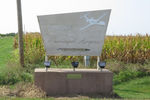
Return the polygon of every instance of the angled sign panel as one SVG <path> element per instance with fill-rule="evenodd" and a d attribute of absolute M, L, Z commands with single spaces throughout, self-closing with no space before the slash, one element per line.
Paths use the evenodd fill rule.
<path fill-rule="evenodd" d="M 46 52 L 47 55 L 54 55 L 73 56 L 86 56 L 84 55 L 93 56 L 100 56 L 102 49 L 107 28 L 111 10 L 97 10 L 95 11 L 90 11 L 73 13 L 59 14 L 50 15 L 38 16 L 39 24 L 43 39 Z"/>

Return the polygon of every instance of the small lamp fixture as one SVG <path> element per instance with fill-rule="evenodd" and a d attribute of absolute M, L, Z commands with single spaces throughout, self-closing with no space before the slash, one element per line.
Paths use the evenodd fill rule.
<path fill-rule="evenodd" d="M 46 73 L 48 69 L 49 67 L 50 69 L 51 63 L 52 62 L 46 61 L 45 61 L 44 64 L 46 68 Z"/>
<path fill-rule="evenodd" d="M 71 63 L 73 67 L 73 71 L 75 71 L 75 68 L 77 68 L 79 64 L 79 62 L 75 62 L 75 61 Z"/>
<path fill-rule="evenodd" d="M 105 61 L 101 61 L 99 62 L 98 63 L 98 64 L 101 69 L 101 72 L 103 68 L 104 69 L 106 65 L 106 62 Z"/>

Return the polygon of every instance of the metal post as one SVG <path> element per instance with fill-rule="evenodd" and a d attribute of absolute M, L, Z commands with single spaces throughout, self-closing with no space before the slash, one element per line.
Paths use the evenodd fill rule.
<path fill-rule="evenodd" d="M 48 61 L 48 57 L 49 56 L 45 55 L 45 61 Z"/>
<path fill-rule="evenodd" d="M 45 56 L 45 62 L 49 61 L 48 60 L 48 56 L 46 54 Z M 47 73 L 48 70 L 48 69 L 49 68 L 45 67 Z"/>
<path fill-rule="evenodd" d="M 23 28 L 22 23 L 22 13 L 21 4 L 21 0 L 17 0 L 17 10 L 18 14 L 17 12 L 18 16 L 18 28 L 19 42 L 19 48 L 20 60 L 20 64 L 23 68 L 24 66 L 24 56 L 23 43 L 23 31 L 22 26 Z"/>
<path fill-rule="evenodd" d="M 84 60 L 85 66 L 86 67 L 90 65 L 90 56 L 84 56 Z"/>
<path fill-rule="evenodd" d="M 99 65 L 98 64 L 100 61 L 100 57 L 98 55 L 97 60 L 97 70 L 99 70 Z"/>

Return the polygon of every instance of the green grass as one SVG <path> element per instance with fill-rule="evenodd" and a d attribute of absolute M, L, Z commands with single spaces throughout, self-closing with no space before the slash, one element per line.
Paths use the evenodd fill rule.
<path fill-rule="evenodd" d="M 118 85 L 114 86 L 114 90 L 116 94 L 117 93 L 120 97 L 125 98 L 133 98 L 144 99 L 149 98 L 150 100 L 150 75 L 149 77 L 147 76 L 148 77 L 139 78 L 126 82 L 122 83 Z"/>
<path fill-rule="evenodd" d="M 11 54 L 13 50 L 13 37 L 3 37 L 5 38 L 0 38 L 0 68 L 4 67 L 8 61 L 11 57 Z"/>
<path fill-rule="evenodd" d="M 109 99 L 95 98 L 89 98 L 83 97 L 79 98 L 75 97 L 71 98 L 72 97 L 68 98 L 70 97 L 64 97 L 52 98 L 54 97 L 48 98 L 40 98 L 42 99 L 38 98 L 14 98 L 6 97 L 4 98 L 0 98 L 0 100 L 119 100 L 117 99 Z M 127 100 L 127 99 L 126 98 L 126 100 Z"/>
<path fill-rule="evenodd" d="M 118 85 L 115 85 L 114 88 L 114 92 L 118 94 L 121 98 L 121 100 L 123 99 L 126 100 L 134 100 L 132 99 L 137 100 L 135 99 L 139 100 L 150 99 L 150 76 L 145 76 L 147 77 L 139 78 L 135 79 L 130 81 L 124 82 Z M 41 98 L 24 98 L 8 97 L 4 97 L 2 98 L 1 96 L 0 100 L 115 100 L 114 98 L 112 99 L 106 99 L 93 97 L 83 96 L 78 96 L 76 97 L 57 97 Z M 117 98 L 116 100 L 118 100 Z"/>

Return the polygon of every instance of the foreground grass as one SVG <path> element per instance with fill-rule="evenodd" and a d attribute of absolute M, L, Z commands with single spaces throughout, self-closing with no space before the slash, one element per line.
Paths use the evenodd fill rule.
<path fill-rule="evenodd" d="M 120 98 L 126 100 L 134 100 L 132 99 L 137 100 L 135 99 L 139 100 L 143 100 L 148 99 L 146 100 L 150 99 L 150 76 L 145 76 L 147 77 L 139 78 L 135 79 L 130 81 L 124 82 L 120 84 L 114 86 L 114 92 L 119 95 Z M 106 98 L 101 98 L 98 96 L 79 96 L 81 95 L 77 96 L 63 97 L 57 97 L 41 98 L 26 98 L 10 97 L 1 97 L 0 100 L 119 100 L 116 98 L 117 99 L 113 98 L 110 99 Z"/>
<path fill-rule="evenodd" d="M 42 99 L 38 98 L 12 98 L 6 97 L 4 98 L 0 98 L 0 100 L 120 100 L 118 99 L 107 99 L 103 98 L 105 99 L 100 98 L 102 99 L 98 98 L 83 98 L 85 97 L 79 98 L 69 98 L 65 97 L 53 98 L 42 98 L 44 99 L 40 98 Z M 125 100 L 127 100 L 126 98 Z"/>
<path fill-rule="evenodd" d="M 2 97 L 4 98 L 0 98 L 0 100 L 55 100 L 51 98 L 47 99 L 34 98 L 16 98 L 6 97 Z"/>
<path fill-rule="evenodd" d="M 114 87 L 115 94 L 116 92 L 120 97 L 125 98 L 132 98 L 136 99 L 134 98 L 143 99 L 150 99 L 150 76 L 148 77 L 139 78 L 129 81 L 130 82 L 125 82 L 115 86 Z"/>
<path fill-rule="evenodd" d="M 7 63 L 11 56 L 11 52 L 13 51 L 13 37 L 3 37 L 5 38 L 0 38 L 0 68 L 3 68 L 6 64 Z"/>

